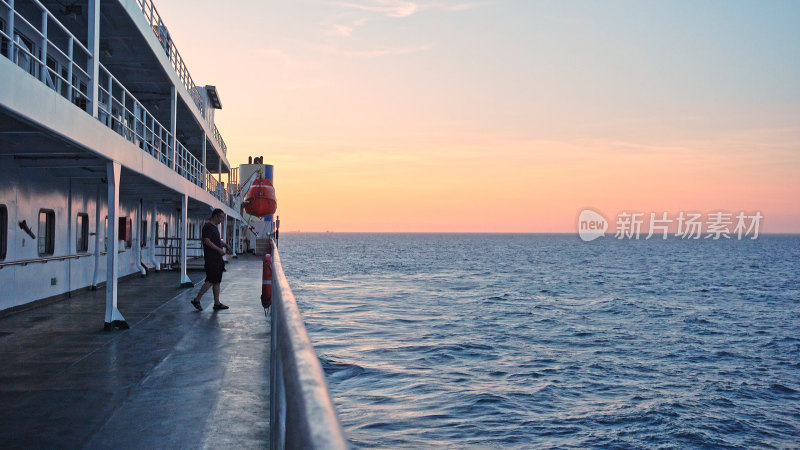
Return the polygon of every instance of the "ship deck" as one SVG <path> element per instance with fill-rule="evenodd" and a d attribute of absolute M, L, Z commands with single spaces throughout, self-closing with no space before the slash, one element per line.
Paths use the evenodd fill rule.
<path fill-rule="evenodd" d="M 213 313 L 211 290 L 204 295 L 202 313 L 188 304 L 203 283 L 203 272 L 188 273 L 197 286 L 190 289 L 178 289 L 180 272 L 163 272 L 119 282 L 118 304 L 131 329 L 104 332 L 105 291 L 84 292 L 62 301 L 0 318 L 0 447 L 5 448 L 233 448 L 267 447 L 269 440 L 269 383 L 270 325 L 260 305 L 261 259 L 252 256 L 242 256 L 231 261 L 222 282 L 221 301 L 231 309 Z"/>

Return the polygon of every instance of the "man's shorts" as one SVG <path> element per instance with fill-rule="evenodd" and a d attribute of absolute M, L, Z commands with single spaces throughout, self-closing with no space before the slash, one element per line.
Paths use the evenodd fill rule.
<path fill-rule="evenodd" d="M 221 282 L 222 278 L 222 274 L 224 270 L 224 263 L 219 264 L 205 264 L 206 280 L 204 281 L 216 284 Z"/>

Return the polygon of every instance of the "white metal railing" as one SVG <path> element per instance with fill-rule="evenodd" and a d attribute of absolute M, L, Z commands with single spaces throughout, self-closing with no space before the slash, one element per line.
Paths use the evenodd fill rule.
<path fill-rule="evenodd" d="M 182 176 L 198 186 L 202 186 L 202 176 L 204 169 L 201 162 L 192 154 L 188 151 L 184 145 L 179 142 L 176 142 L 176 171 Z"/>
<path fill-rule="evenodd" d="M 302 316 L 282 268 L 280 255 L 273 240 L 272 303 L 271 309 L 270 418 L 271 449 L 297 448 L 324 449 L 347 449 L 348 445 L 328 390 L 323 371 L 306 331 Z"/>
<path fill-rule="evenodd" d="M 216 192 L 218 183 L 217 179 L 213 177 L 214 176 L 210 173 L 206 173 L 206 190 L 209 192 Z"/>
<path fill-rule="evenodd" d="M 168 30 L 151 0 L 137 0 L 145 18 L 147 19 L 152 29 L 165 51 L 177 74 L 194 101 L 202 116 L 205 117 L 205 102 L 191 76 L 185 63 L 170 36 Z"/>
<path fill-rule="evenodd" d="M 227 147 L 216 125 L 214 123 L 214 133 L 215 139 L 223 152 L 225 155 L 227 152 Z"/>
<path fill-rule="evenodd" d="M 37 0 L 16 0 L 16 4 L 24 4 L 30 6 L 24 15 L 15 5 L 15 0 L 0 0 L 0 21 L 3 25 L 0 29 L 0 47 L 7 58 L 71 102 L 87 112 L 91 112 L 91 100 L 88 92 L 91 81 L 89 64 L 91 60 L 90 51 Z"/>
<path fill-rule="evenodd" d="M 166 165 L 172 167 L 173 152 L 172 147 L 172 136 L 168 129 L 155 119 L 152 115 L 101 63 L 99 71 L 98 94 L 98 120 Z"/>
<path fill-rule="evenodd" d="M 59 22 L 39 0 L 0 0 L 0 53 L 47 86 L 89 114 L 92 108 L 89 90 L 92 85 L 91 68 L 91 53 L 84 44 Z M 98 84 L 98 120 L 191 182 L 204 188 L 220 201 L 228 203 L 229 196 L 202 164 L 184 145 L 178 142 L 173 150 L 173 136 L 103 65 L 99 63 Z M 194 85 L 181 59 L 179 73 L 187 88 Z M 149 5 L 152 17 L 158 17 L 157 13 L 149 0 L 137 0 L 142 5 Z M 194 97 L 200 100 L 198 108 L 204 108 L 202 100 L 194 86 Z M 215 136 L 224 150 L 224 143 L 215 126 Z"/>
<path fill-rule="evenodd" d="M 52 15 L 39 0 L 0 0 L 0 53 L 37 79 L 88 114 L 93 111 L 89 91 L 93 81 L 90 72 L 91 53 L 86 46 Z M 216 180 L 197 157 L 178 141 L 173 149 L 173 136 L 169 129 L 160 123 L 106 67 L 99 63 L 97 103 L 97 120 L 196 185 L 202 187 L 221 202 L 228 203 L 231 197 L 223 185 Z M 222 148 L 227 149 L 215 126 L 215 137 Z M 39 26 L 33 25 L 33 16 L 40 19 Z M 24 4 L 22 13 L 16 7 Z"/>

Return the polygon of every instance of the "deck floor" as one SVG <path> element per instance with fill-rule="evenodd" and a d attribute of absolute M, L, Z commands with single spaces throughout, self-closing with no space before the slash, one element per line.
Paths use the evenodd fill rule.
<path fill-rule="evenodd" d="M 178 272 L 164 272 L 120 282 L 118 306 L 131 329 L 103 332 L 105 291 L 85 292 L 60 302 L 0 318 L 0 448 L 267 448 L 269 439 L 269 363 L 270 342 L 269 323 L 260 305 L 261 259 L 249 256 L 231 260 L 222 282 L 221 301 L 231 307 L 228 311 L 212 312 L 212 292 L 204 295 L 202 312 L 197 312 L 189 303 L 204 280 L 203 272 L 188 273 L 197 286 L 180 290 Z"/>

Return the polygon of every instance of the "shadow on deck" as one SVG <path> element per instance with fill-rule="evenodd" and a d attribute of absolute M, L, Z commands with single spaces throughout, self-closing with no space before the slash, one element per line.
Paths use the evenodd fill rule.
<path fill-rule="evenodd" d="M 179 273 L 164 272 L 119 283 L 119 309 L 131 327 L 125 331 L 103 332 L 105 291 L 86 292 L 60 302 L 0 318 L 0 448 L 158 448 L 267 447 L 269 442 L 269 363 L 270 341 L 269 323 L 260 305 L 261 258 L 242 256 L 229 264 L 222 283 L 221 300 L 231 308 L 220 312 L 211 311 L 212 297 L 210 290 L 203 299 L 204 312 L 197 312 L 189 303 L 203 282 L 203 272 L 189 272 L 197 287 L 179 290 Z"/>

